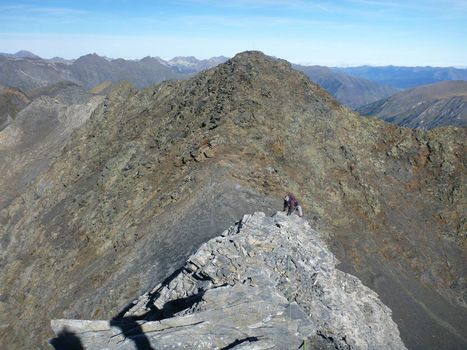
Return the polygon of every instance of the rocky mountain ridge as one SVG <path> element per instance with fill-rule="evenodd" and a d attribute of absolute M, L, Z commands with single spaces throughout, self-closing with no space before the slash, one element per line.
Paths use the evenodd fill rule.
<path fill-rule="evenodd" d="M 150 289 L 178 268 L 203 243 L 212 238 L 246 212 L 263 211 L 271 214 L 281 207 L 284 192 L 290 190 L 298 194 L 309 222 L 328 238 L 329 247 L 341 262 L 340 268 L 360 278 L 364 284 L 377 292 L 384 303 L 390 307 L 407 348 L 463 349 L 466 344 L 464 283 L 466 250 L 464 213 L 465 189 L 465 128 L 440 128 L 426 133 L 398 127 L 375 119 L 363 118 L 338 104 L 330 95 L 285 61 L 272 58 L 258 52 L 245 52 L 214 68 L 185 81 L 166 82 L 140 91 L 127 82 L 116 87 L 93 109 L 87 121 L 73 132 L 60 152 L 47 168 L 0 211 L 0 321 L 0 340 L 6 349 L 45 347 L 44 340 L 51 337 L 48 326 L 49 319 L 109 319 L 129 301 Z M 1 182 L 2 188 L 9 188 L 10 182 Z"/>
<path fill-rule="evenodd" d="M 355 277 L 337 270 L 335 257 L 327 248 L 324 239 L 302 219 L 279 212 L 270 218 L 259 212 L 252 215 L 245 215 L 242 220 L 218 236 L 205 243 L 188 259 L 187 263 L 169 278 L 135 301 L 120 316 L 108 321 L 53 320 L 51 324 L 57 337 L 51 341 L 56 350 L 65 350 L 64 342 L 73 335 L 82 347 L 89 350 L 106 348 L 121 349 L 158 349 L 306 349 L 406 349 L 400 338 L 397 326 L 391 319 L 391 311 L 380 301 L 375 293 L 366 287 Z"/>

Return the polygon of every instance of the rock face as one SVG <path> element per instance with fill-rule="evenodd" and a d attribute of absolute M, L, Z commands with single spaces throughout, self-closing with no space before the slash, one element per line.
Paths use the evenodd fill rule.
<path fill-rule="evenodd" d="M 467 81 L 450 81 L 434 84 L 421 86 L 416 88 L 398 93 L 388 98 L 361 107 L 356 110 L 361 114 L 367 116 L 373 116 L 398 125 L 414 128 L 430 129 L 441 126 L 459 126 L 463 127 L 467 126 Z"/>
<path fill-rule="evenodd" d="M 327 248 L 323 237 L 297 216 L 287 216 L 280 212 L 269 218 L 263 213 L 258 212 L 253 215 L 247 215 L 238 223 L 204 244 L 190 257 L 185 265 L 168 279 L 140 298 L 120 317 L 109 322 L 95 321 L 53 320 L 52 325 L 57 336 L 67 331 L 75 334 L 85 349 L 139 349 L 137 343 L 147 342 L 154 349 L 298 349 L 308 345 L 311 349 L 405 349 L 396 325 L 391 318 L 391 311 L 379 300 L 377 295 L 353 276 L 336 269 L 337 260 Z M 56 338 L 51 344 L 58 344 Z"/>
<path fill-rule="evenodd" d="M 330 248 L 340 261 L 343 270 L 356 276 L 390 307 L 406 347 L 416 349 L 462 349 L 466 348 L 465 273 L 467 255 L 465 218 L 466 128 L 437 128 L 429 132 L 399 127 L 373 118 L 363 118 L 338 104 L 330 95 L 285 61 L 272 58 L 258 52 L 246 52 L 187 81 L 167 82 L 140 91 L 126 82 L 113 90 L 92 111 L 88 119 L 65 139 L 63 147 L 38 178 L 34 179 L 0 211 L 0 339 L 2 349 L 43 348 L 50 335 L 49 319 L 110 319 L 125 305 L 161 281 L 178 268 L 205 242 L 217 235 L 246 212 L 262 211 L 271 214 L 281 208 L 284 192 L 290 190 L 298 196 L 313 227 L 326 235 Z M 2 190 L 10 188 L 10 182 L 1 182 Z"/>

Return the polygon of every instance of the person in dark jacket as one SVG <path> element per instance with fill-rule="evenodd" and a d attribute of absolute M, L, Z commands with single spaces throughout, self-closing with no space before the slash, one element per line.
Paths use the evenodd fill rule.
<path fill-rule="evenodd" d="M 283 211 L 287 211 L 287 215 L 292 215 L 296 210 L 301 218 L 303 215 L 302 207 L 294 194 L 289 192 L 284 198 L 284 207 Z"/>

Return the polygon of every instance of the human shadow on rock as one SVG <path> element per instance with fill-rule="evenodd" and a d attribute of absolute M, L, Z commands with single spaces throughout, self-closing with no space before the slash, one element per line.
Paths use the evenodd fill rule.
<path fill-rule="evenodd" d="M 132 302 L 110 321 L 111 326 L 120 328 L 123 336 L 133 341 L 138 350 L 155 350 L 151 345 L 149 340 L 144 333 L 141 324 L 137 321 L 156 321 L 171 318 L 181 311 L 189 309 L 202 300 L 205 291 L 201 290 L 196 294 L 186 297 L 166 302 L 161 309 L 157 308 L 154 304 L 154 301 L 160 296 L 160 292 L 164 286 L 166 286 L 179 274 L 182 269 L 178 269 L 163 281 L 160 288 L 150 294 L 146 306 L 148 310 L 146 313 L 138 316 L 123 316 L 135 305 Z"/>
<path fill-rule="evenodd" d="M 110 321 L 110 325 L 116 327 L 120 328 L 124 337 L 129 339 L 135 343 L 136 349 L 141 350 L 155 350 L 151 345 L 148 338 L 143 331 L 141 326 L 134 317 L 124 317 L 122 318 L 114 318 Z"/>
<path fill-rule="evenodd" d="M 55 350 L 85 350 L 78 336 L 74 333 L 65 328 L 58 333 L 57 337 L 50 340 L 50 344 L 53 346 Z"/>

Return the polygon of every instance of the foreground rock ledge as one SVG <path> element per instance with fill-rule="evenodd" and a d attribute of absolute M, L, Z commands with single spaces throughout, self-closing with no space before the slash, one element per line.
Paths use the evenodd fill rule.
<path fill-rule="evenodd" d="M 280 212 L 271 217 L 259 212 L 245 217 L 219 236 L 205 243 L 188 260 L 184 267 L 130 305 L 118 318 L 108 321 L 52 320 L 51 325 L 57 337 L 50 342 L 58 349 L 70 349 L 73 345 L 78 349 L 297 349 L 405 349 L 396 325 L 391 318 L 391 310 L 379 300 L 377 294 L 365 286 L 355 277 L 336 269 L 337 260 L 326 246 L 323 237 L 304 220 L 296 216 L 287 216 Z"/>

